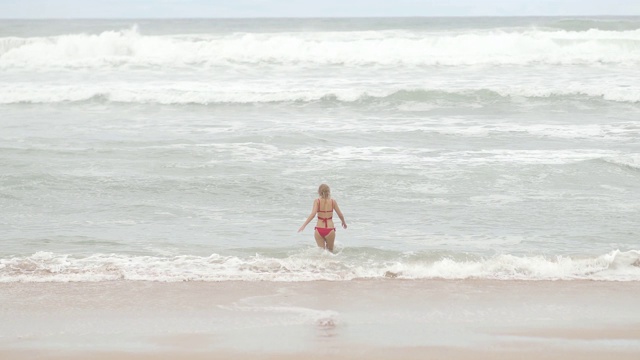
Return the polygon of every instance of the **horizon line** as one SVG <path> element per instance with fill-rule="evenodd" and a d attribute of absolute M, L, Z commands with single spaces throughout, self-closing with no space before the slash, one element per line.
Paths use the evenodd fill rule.
<path fill-rule="evenodd" d="M 211 17 L 40 17 L 36 18 L 20 17 L 0 17 L 0 20 L 208 20 L 235 19 L 239 20 L 243 19 L 247 20 L 262 19 L 393 19 L 412 18 L 416 19 L 421 18 L 530 18 L 537 17 L 548 18 L 571 17 L 609 17 L 632 18 L 640 18 L 640 14 L 636 15 L 596 14 L 568 14 L 566 15 L 433 15 L 417 16 L 413 15 L 381 16 L 363 16 L 359 15 L 351 16 L 233 16 Z"/>

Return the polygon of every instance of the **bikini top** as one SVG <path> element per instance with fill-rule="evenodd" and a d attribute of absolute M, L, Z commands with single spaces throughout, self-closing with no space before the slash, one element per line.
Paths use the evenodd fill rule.
<path fill-rule="evenodd" d="M 326 211 L 320 210 L 320 197 L 318 200 L 318 208 L 317 212 L 320 213 L 329 213 L 332 215 L 333 211 L 333 198 L 331 201 L 331 210 L 324 210 Z M 325 225 L 325 227 L 327 227 L 328 221 L 332 219 L 332 216 L 323 218 L 322 216 L 321 218 L 319 213 L 318 215 L 318 219 L 324 221 Z"/>

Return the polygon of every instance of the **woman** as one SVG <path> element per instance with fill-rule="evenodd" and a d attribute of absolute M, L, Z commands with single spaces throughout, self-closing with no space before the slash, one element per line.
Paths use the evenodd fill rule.
<path fill-rule="evenodd" d="M 335 237 L 335 228 L 332 219 L 333 210 L 335 210 L 341 220 L 342 227 L 347 230 L 347 225 L 343 215 L 336 201 L 331 199 L 329 186 L 325 184 L 321 184 L 318 190 L 319 198 L 314 201 L 311 213 L 304 223 L 297 232 L 302 232 L 312 219 L 318 214 L 318 219 L 316 225 L 314 234 L 317 245 L 322 248 L 333 252 Z"/>

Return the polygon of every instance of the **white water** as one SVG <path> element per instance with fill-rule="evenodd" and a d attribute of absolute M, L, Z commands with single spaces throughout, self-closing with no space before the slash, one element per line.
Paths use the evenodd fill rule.
<path fill-rule="evenodd" d="M 213 255 L 205 257 L 183 255 L 179 256 L 133 256 L 110 254 L 95 254 L 85 257 L 75 257 L 50 253 L 39 252 L 31 256 L 0 259 L 0 282 L 51 282 L 106 281 L 121 280 L 175 282 L 180 281 L 312 281 L 317 280 L 340 281 L 359 279 L 394 278 L 407 279 L 487 279 L 510 280 L 577 280 L 640 281 L 640 251 L 614 252 L 591 258 L 560 256 L 555 257 L 498 255 L 487 258 L 453 259 L 449 257 L 428 260 L 425 255 L 382 253 L 365 258 L 352 252 L 334 255 L 320 253 L 315 250 L 294 251 L 283 257 L 272 257 L 257 254 L 245 257 Z M 364 253 L 368 249 L 358 249 Z"/>
<path fill-rule="evenodd" d="M 640 30 L 610 31 L 593 29 L 586 31 L 552 31 L 532 29 L 521 31 L 496 29 L 477 31 L 462 31 L 432 32 L 401 30 L 336 32 L 330 31 L 314 32 L 236 33 L 209 35 L 205 34 L 183 34 L 156 36 L 141 34 L 137 26 L 129 30 L 107 31 L 97 34 L 72 34 L 59 36 L 26 38 L 0 37 L 0 68 L 34 68 L 38 70 L 61 67 L 80 68 L 101 68 L 134 66 L 197 67 L 276 64 L 297 67 L 337 65 L 346 66 L 392 66 L 529 65 L 533 64 L 568 65 L 637 65 L 640 61 Z"/>

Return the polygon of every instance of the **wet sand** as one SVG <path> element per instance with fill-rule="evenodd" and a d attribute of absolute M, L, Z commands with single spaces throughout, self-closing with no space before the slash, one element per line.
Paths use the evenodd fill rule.
<path fill-rule="evenodd" d="M 640 288 L 639 282 L 438 280 L 410 281 L 389 279 L 340 282 L 200 282 L 166 283 L 121 281 L 97 283 L 0 283 L 0 359 L 234 359 L 247 358 L 270 359 L 348 359 L 355 358 L 380 359 L 395 358 L 412 359 L 435 358 L 468 359 L 563 359 L 567 358 L 598 359 L 613 355 L 618 359 L 640 359 L 640 314 L 637 310 Z"/>
<path fill-rule="evenodd" d="M 40 351 L 0 351 L 2 359 L 12 360 L 17 359 L 44 359 L 61 360 L 65 359 L 74 360 L 84 359 L 91 360 L 161 360 L 184 359 L 192 360 L 255 359 L 273 360 L 280 359 L 286 360 L 309 359 L 335 359 L 339 360 L 356 359 L 409 359 L 450 359 L 454 360 L 491 359 L 501 360 L 518 359 L 527 360 L 542 359 L 555 360 L 574 359 L 597 360 L 613 356 L 617 359 L 624 360 L 638 360 L 638 352 L 622 352 L 555 349 L 546 349 L 542 348 L 534 349 L 502 350 L 498 349 L 492 350 L 424 347 L 422 348 L 375 348 L 350 350 L 337 354 L 297 353 L 264 354 L 260 353 L 225 352 L 209 352 L 205 353 L 179 352 L 134 353 L 126 352 L 85 352 L 81 353 Z"/>

